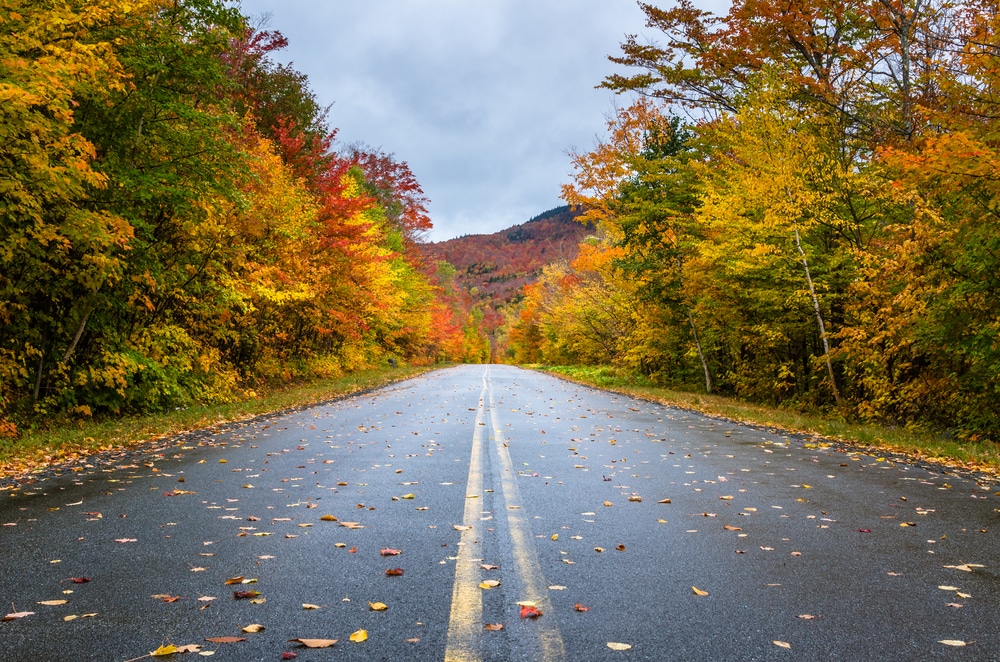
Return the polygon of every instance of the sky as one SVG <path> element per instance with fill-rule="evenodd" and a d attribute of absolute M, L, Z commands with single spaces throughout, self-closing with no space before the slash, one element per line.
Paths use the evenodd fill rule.
<path fill-rule="evenodd" d="M 363 143 L 407 162 L 429 199 L 434 228 L 426 238 L 437 241 L 467 234 L 492 233 L 522 222 L 560 204 L 560 186 L 571 181 L 570 151 L 590 152 L 617 100 L 612 91 L 594 89 L 606 75 L 621 70 L 606 58 L 618 53 L 627 33 L 655 39 L 645 26 L 644 15 L 634 0 L 242 0 L 242 13 L 252 18 L 270 15 L 266 28 L 281 31 L 291 43 L 274 57 L 306 74 L 321 106 L 332 104 L 329 120 L 341 144 Z"/>

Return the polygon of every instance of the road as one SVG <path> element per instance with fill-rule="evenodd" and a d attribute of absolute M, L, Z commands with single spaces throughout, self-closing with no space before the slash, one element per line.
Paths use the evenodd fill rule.
<path fill-rule="evenodd" d="M 201 646 L 200 650 L 161 659 L 276 660 L 293 653 L 301 660 L 1000 660 L 998 487 L 893 458 L 859 453 L 579 386 L 549 376 L 506 366 L 461 366 L 318 407 L 179 437 L 126 464 L 84 466 L 64 476 L 0 492 L 0 604 L 18 617 L 0 623 L 0 660 L 134 660 L 168 644 Z M 306 648 L 291 639 L 337 639 L 331 648 Z M 542 612 L 538 618 L 521 618 L 522 606 Z M 250 624 L 264 625 L 263 632 L 242 632 Z M 363 630 L 366 641 L 349 640 Z"/>

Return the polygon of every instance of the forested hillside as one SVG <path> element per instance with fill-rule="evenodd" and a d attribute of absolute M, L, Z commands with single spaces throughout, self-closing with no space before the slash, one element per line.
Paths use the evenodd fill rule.
<path fill-rule="evenodd" d="M 436 284 L 434 269 L 424 266 L 415 245 L 429 225 L 423 192 L 407 165 L 390 154 L 341 149 L 304 75 L 270 57 L 287 43 L 278 32 L 253 31 L 239 11 L 221 0 L 44 1 L 10 0 L 0 10 L 0 370 L 0 437 L 17 434 L 17 425 L 57 412 L 83 416 L 107 412 L 141 412 L 236 399 L 262 384 L 353 370 L 394 357 L 415 362 L 462 358 L 468 351 L 462 313 Z"/>
<path fill-rule="evenodd" d="M 995 2 L 781 2 L 736 0 L 727 16 L 714 16 L 683 0 L 669 9 L 643 4 L 654 43 L 630 37 L 612 60 L 622 66 L 603 86 L 624 93 L 641 93 L 609 122 L 607 139 L 592 152 L 574 155 L 575 177 L 563 196 L 598 224 L 602 241 L 587 246 L 572 266 L 549 268 L 529 292 L 510 337 L 518 360 L 615 365 L 639 371 L 663 383 L 736 395 L 747 399 L 829 409 L 842 416 L 945 430 L 963 438 L 1000 438 L 1000 151 L 1000 6 Z"/>
<path fill-rule="evenodd" d="M 454 268 L 453 280 L 456 287 L 467 293 L 473 314 L 481 318 L 482 327 L 491 339 L 493 360 L 502 361 L 506 352 L 506 321 L 512 310 L 511 304 L 520 300 L 524 286 L 537 280 L 546 265 L 559 262 L 568 264 L 578 255 L 580 241 L 594 228 L 578 221 L 578 213 L 565 206 L 547 211 L 522 224 L 491 234 L 468 235 L 441 242 L 422 244 L 421 249 L 429 261 L 445 261 Z"/>

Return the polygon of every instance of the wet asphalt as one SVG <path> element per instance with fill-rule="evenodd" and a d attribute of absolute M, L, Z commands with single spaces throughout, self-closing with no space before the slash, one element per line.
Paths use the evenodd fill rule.
<path fill-rule="evenodd" d="M 464 366 L 433 372 L 377 391 L 304 410 L 189 434 L 151 446 L 148 453 L 81 465 L 58 476 L 0 490 L 0 614 L 32 613 L 0 623 L 0 660 L 135 660 L 165 645 L 198 645 L 201 650 L 157 659 L 278 660 L 291 653 L 301 660 L 1000 660 L 999 485 L 934 467 L 681 411 L 506 366 Z M 331 648 L 307 649 L 289 639 L 338 639 Z M 537 619 L 521 618 L 521 605 L 528 598 L 544 613 Z M 259 633 L 242 632 L 251 623 L 265 626 Z M 220 636 L 244 640 L 221 643 L 206 641 Z M 365 642 L 349 640 L 363 630 Z"/>

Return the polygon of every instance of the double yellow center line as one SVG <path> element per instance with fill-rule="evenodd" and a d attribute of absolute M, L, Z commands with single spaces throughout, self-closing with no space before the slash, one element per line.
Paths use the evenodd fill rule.
<path fill-rule="evenodd" d="M 470 462 L 461 543 L 457 561 L 445 657 L 446 662 L 476 662 L 480 660 L 481 640 L 484 625 L 482 615 L 481 569 L 477 546 L 479 534 L 483 484 L 484 439 L 486 428 L 486 406 L 490 409 L 491 440 L 500 471 L 503 503 L 511 545 L 511 558 L 502 560 L 501 571 L 509 574 L 512 566 L 518 590 L 517 601 L 532 601 L 549 618 L 543 616 L 528 629 L 534 639 L 520 642 L 519 650 L 542 662 L 559 662 L 565 659 L 565 650 L 560 632 L 555 621 L 545 579 L 534 547 L 529 525 L 522 516 L 520 494 L 508 448 L 502 433 L 490 377 L 490 370 L 487 365 L 479 398 Z"/>

